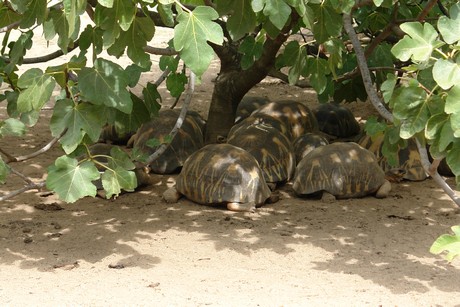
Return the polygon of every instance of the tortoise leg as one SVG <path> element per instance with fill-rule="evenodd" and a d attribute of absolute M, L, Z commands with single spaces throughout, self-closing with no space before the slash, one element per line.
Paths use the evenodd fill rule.
<path fill-rule="evenodd" d="M 377 190 L 376 195 L 377 198 L 384 198 L 388 196 L 390 191 L 391 191 L 391 184 L 387 179 L 383 185 Z"/>
<path fill-rule="evenodd" d="M 227 209 L 231 211 L 242 212 L 255 212 L 255 204 L 254 202 L 244 203 L 229 202 L 228 204 L 227 202 Z"/>

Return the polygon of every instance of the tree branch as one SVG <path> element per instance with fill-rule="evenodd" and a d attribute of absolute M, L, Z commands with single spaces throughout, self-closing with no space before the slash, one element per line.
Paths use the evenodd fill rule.
<path fill-rule="evenodd" d="M 15 196 L 25 192 L 29 190 L 33 190 L 35 189 L 39 190 L 45 186 L 46 184 L 46 182 L 44 181 L 40 181 L 42 182 L 34 183 L 33 182 L 27 185 L 22 188 L 9 193 L 4 195 L 0 197 L 0 202 L 1 202 L 14 197 Z"/>
<path fill-rule="evenodd" d="M 144 47 L 144 51 L 150 54 L 159 55 L 176 55 L 180 53 L 172 48 L 161 48 L 153 47 L 148 45 Z"/>
<path fill-rule="evenodd" d="M 425 7 L 418 16 L 417 19 L 417 20 L 421 22 L 425 20 L 426 17 L 431 10 L 436 4 L 439 1 L 437 0 L 429 0 Z"/>

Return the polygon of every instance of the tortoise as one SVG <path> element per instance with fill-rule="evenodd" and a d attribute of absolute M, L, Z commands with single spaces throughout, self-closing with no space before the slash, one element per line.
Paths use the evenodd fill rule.
<path fill-rule="evenodd" d="M 363 136 L 359 141 L 360 145 L 374 153 L 381 168 L 390 176 L 400 170 L 402 179 L 413 181 L 421 181 L 427 178 L 427 175 L 422 164 L 420 154 L 419 154 L 415 140 L 411 139 L 408 140 L 406 148 L 400 148 L 396 156 L 396 166 L 391 166 L 388 162 L 387 158 L 382 154 L 382 150 L 384 141 L 384 134 L 377 136 L 373 139 L 367 135 Z"/>
<path fill-rule="evenodd" d="M 251 115 L 251 113 L 260 107 L 270 102 L 267 98 L 258 96 L 244 96 L 243 98 L 238 105 L 236 112 L 235 120 L 235 124 L 240 122 Z"/>
<path fill-rule="evenodd" d="M 227 204 L 227 209 L 234 211 L 252 211 L 257 207 L 261 206 L 270 197 L 271 192 L 263 177 L 262 172 L 256 159 L 246 151 L 238 147 L 228 144 L 211 144 L 205 146 L 191 155 L 185 162 L 181 171 L 176 180 L 175 190 L 189 199 L 200 204 Z"/>
<path fill-rule="evenodd" d="M 120 145 L 126 145 L 131 137 L 135 134 L 135 131 L 121 132 L 119 128 L 114 124 L 107 124 L 102 129 L 100 137 L 98 141 L 100 143 L 106 143 Z"/>
<path fill-rule="evenodd" d="M 149 165 L 152 172 L 160 174 L 166 174 L 173 173 L 179 170 L 187 158 L 197 150 L 204 146 L 204 140 L 203 133 L 204 121 L 200 120 L 198 113 L 187 114 L 180 129 L 173 140 L 167 140 L 172 129 L 175 125 L 180 112 L 179 110 L 160 110 L 159 116 L 148 122 L 142 125 L 131 139 L 128 145 L 131 145 L 145 155 L 149 155 L 155 152 L 158 147 L 149 147 L 147 141 L 151 139 L 156 139 L 161 143 L 171 141 L 165 152 Z"/>
<path fill-rule="evenodd" d="M 329 144 L 329 141 L 323 136 L 317 133 L 310 132 L 302 135 L 295 139 L 293 144 L 295 156 L 297 163 L 301 161 L 301 159 L 315 148 Z"/>
<path fill-rule="evenodd" d="M 266 114 L 279 119 L 288 127 L 289 135 L 292 140 L 305 133 L 318 131 L 318 123 L 312 111 L 306 106 L 299 102 L 288 100 L 278 101 L 269 103 L 260 107 L 253 112 L 251 116 L 258 114 Z"/>
<path fill-rule="evenodd" d="M 319 130 L 329 135 L 340 138 L 346 138 L 351 137 L 357 135 L 360 131 L 360 126 L 350 109 L 335 103 L 327 103 L 323 104 L 320 104 L 318 108 L 315 111 L 315 116 L 318 122 Z"/>
<path fill-rule="evenodd" d="M 291 140 L 291 135 L 287 125 L 280 119 L 276 117 L 273 117 L 267 114 L 261 113 L 257 113 L 249 116 L 233 126 L 229 132 L 228 137 L 233 136 L 231 135 L 237 134 L 240 129 L 244 130 L 251 126 L 263 124 L 263 125 L 270 126 L 276 129 L 286 136 Z"/>
<path fill-rule="evenodd" d="M 300 161 L 296 169 L 296 174 L 293 181 L 293 189 L 297 195 L 313 195 L 319 192 L 326 192 L 331 194 L 337 198 L 350 198 L 363 197 L 369 194 L 375 193 L 376 197 L 381 198 L 386 197 L 389 193 L 391 189 L 391 183 L 385 179 L 385 174 L 379 166 L 373 153 L 352 142 L 338 142 L 319 147 L 313 150 Z"/>
<path fill-rule="evenodd" d="M 277 183 L 285 182 L 291 179 L 294 173 L 295 167 L 295 157 L 293 148 L 289 139 L 279 131 L 271 126 L 263 124 L 255 124 L 242 129 L 238 129 L 237 132 L 229 136 L 227 143 L 241 148 L 250 153 L 258 161 L 265 180 L 273 190 Z"/>

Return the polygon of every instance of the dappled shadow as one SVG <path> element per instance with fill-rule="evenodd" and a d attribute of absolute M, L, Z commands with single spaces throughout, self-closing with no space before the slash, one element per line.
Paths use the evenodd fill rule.
<path fill-rule="evenodd" d="M 160 200 L 161 192 L 174 181 L 174 176 L 159 176 L 158 184 L 135 193 L 121 195 L 116 201 L 97 199 L 85 199 L 73 204 L 62 204 L 63 210 L 47 211 L 35 209 L 34 204 L 50 202 L 48 197 L 41 197 L 34 193 L 34 203 L 20 203 L 21 196 L 0 206 L 0 265 L 17 265 L 23 269 L 36 269 L 45 271 L 57 265 L 79 261 L 94 263 L 104 261 L 115 255 L 128 265 L 148 269 L 165 260 L 161 254 L 146 254 L 139 251 L 142 244 L 155 245 L 170 244 L 170 235 L 185 235 L 198 234 L 199 240 L 213 243 L 215 251 L 230 251 L 249 256 L 257 251 L 266 250 L 282 255 L 294 254 L 298 245 L 310 245 L 323 249 L 330 257 L 312 260 L 313 270 L 357 275 L 389 289 L 396 294 L 410 291 L 427 292 L 431 286 L 447 292 L 457 292 L 460 275 L 460 269 L 450 266 L 440 258 L 429 253 L 428 248 L 437 236 L 448 231 L 449 227 L 459 222 L 459 217 L 452 204 L 431 181 L 397 185 L 388 199 L 379 200 L 371 197 L 327 203 L 316 200 L 302 200 L 291 198 L 289 185 L 283 188 L 284 199 L 275 204 L 263 206 L 255 213 L 237 213 L 228 211 L 221 207 L 201 206 L 182 198 L 177 204 L 167 204 Z M 416 189 L 427 195 L 414 195 L 410 188 L 415 186 L 423 186 Z M 193 249 L 192 245 L 178 248 L 184 249 Z M 31 243 L 24 243 L 28 237 Z"/>

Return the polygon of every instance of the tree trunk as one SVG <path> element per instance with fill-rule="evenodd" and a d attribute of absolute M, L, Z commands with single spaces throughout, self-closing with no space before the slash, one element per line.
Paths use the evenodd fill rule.
<path fill-rule="evenodd" d="M 242 70 L 240 63 L 241 56 L 238 52 L 237 46 L 230 45 L 226 44 L 222 46 L 212 45 L 221 62 L 221 68 L 215 84 L 209 110 L 205 139 L 205 143 L 216 143 L 222 138 L 226 137 L 234 122 L 236 110 L 239 103 L 246 93 L 254 86 L 264 79 L 274 66 L 277 53 L 288 37 L 291 27 L 296 24 L 298 17 L 296 13 L 291 16 L 291 22 L 274 38 L 267 37 L 263 48 L 263 52 L 260 58 L 248 70 Z"/>

